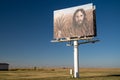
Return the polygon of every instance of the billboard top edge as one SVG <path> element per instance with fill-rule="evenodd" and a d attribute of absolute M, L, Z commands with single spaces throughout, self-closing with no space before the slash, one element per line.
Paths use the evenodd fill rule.
<path fill-rule="evenodd" d="M 61 10 L 65 10 L 70 8 L 74 8 L 79 7 L 80 8 L 84 8 L 88 9 L 88 6 L 94 6 L 94 7 L 96 6 L 92 4 L 94 3 L 87 3 L 89 4 L 80 5 L 71 7 L 60 9 L 54 10 L 54 12 Z"/>

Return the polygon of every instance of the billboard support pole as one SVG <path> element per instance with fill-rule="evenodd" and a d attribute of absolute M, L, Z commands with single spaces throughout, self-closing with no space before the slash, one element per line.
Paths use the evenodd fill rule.
<path fill-rule="evenodd" d="M 78 41 L 76 39 L 74 42 L 74 78 L 79 78 L 79 53 L 78 48 L 79 44 L 78 46 Z"/>
<path fill-rule="evenodd" d="M 79 47 L 78 49 L 79 45 L 83 44 L 92 43 L 94 43 L 99 41 L 101 40 L 96 40 L 88 39 L 87 41 L 79 42 L 78 43 L 78 39 L 75 40 L 74 38 L 73 40 L 69 40 L 74 42 L 73 43 L 73 44 L 70 42 L 66 45 L 69 46 L 73 46 L 74 48 L 74 76 L 73 74 L 74 78 L 79 78 L 80 77 L 79 72 Z M 68 42 L 68 40 L 60 39 L 62 40 L 53 40 L 50 42 Z"/>

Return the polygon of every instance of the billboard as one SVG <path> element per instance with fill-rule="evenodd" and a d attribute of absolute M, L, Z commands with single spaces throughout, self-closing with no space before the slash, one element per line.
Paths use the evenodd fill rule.
<path fill-rule="evenodd" d="M 54 11 L 54 24 L 53 22 L 54 26 L 54 39 L 67 38 L 81 37 L 79 38 L 87 37 L 92 37 L 96 36 L 96 26 L 95 22 L 96 24 L 95 17 L 95 5 L 94 7 L 92 3 L 89 3 L 89 4 L 78 6 L 68 8 L 57 10 Z"/>

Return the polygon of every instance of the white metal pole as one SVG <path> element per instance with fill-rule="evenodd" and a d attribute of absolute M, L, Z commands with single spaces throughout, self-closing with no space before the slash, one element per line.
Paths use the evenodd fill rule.
<path fill-rule="evenodd" d="M 76 39 L 74 42 L 74 78 L 79 78 L 79 55 L 78 48 L 79 44 L 78 46 L 78 41 Z"/>

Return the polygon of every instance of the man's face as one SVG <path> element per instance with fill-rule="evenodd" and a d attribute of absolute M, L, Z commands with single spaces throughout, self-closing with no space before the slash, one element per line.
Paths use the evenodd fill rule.
<path fill-rule="evenodd" d="M 75 16 L 75 20 L 78 25 L 81 25 L 83 23 L 84 15 L 81 11 L 78 11 Z"/>

